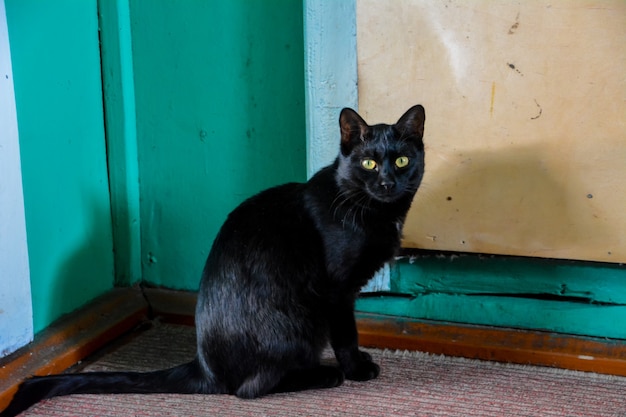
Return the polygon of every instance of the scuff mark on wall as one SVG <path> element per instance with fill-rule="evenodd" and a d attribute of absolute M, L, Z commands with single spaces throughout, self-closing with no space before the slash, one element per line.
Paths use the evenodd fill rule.
<path fill-rule="evenodd" d="M 515 22 L 510 28 L 508 32 L 509 36 L 510 35 L 516 34 L 515 33 L 519 27 L 520 23 L 519 19 L 520 17 L 520 13 L 518 12 L 516 16 L 516 18 Z"/>
<path fill-rule="evenodd" d="M 525 76 L 524 75 L 515 65 L 511 63 L 507 63 L 507 66 L 516 72 L 521 76 Z"/>
<path fill-rule="evenodd" d="M 530 118 L 530 120 L 535 120 L 541 117 L 543 110 L 539 103 L 538 103 L 536 99 L 534 101 L 536 105 L 538 108 L 538 114 L 535 116 Z"/>

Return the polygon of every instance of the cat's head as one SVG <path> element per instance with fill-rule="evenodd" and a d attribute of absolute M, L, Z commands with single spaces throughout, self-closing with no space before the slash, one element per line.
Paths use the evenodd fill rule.
<path fill-rule="evenodd" d="M 365 193 L 369 198 L 385 203 L 389 203 L 413 196 L 420 184 L 424 170 L 424 149 L 423 138 L 425 115 L 424 109 L 420 104 L 411 108 L 393 125 L 380 124 L 369 126 L 354 110 L 347 108 L 343 109 L 340 115 L 341 140 L 339 162 L 337 173 L 338 181 L 343 190 L 353 193 Z"/>

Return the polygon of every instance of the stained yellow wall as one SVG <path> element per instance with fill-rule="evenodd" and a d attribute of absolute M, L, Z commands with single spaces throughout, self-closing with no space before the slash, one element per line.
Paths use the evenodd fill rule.
<path fill-rule="evenodd" d="M 357 0 L 357 35 L 360 113 L 370 122 L 390 122 L 415 102 L 425 105 L 427 113 L 425 140 L 427 148 L 426 174 L 406 223 L 404 246 L 432 249 L 618 262 L 626 262 L 626 3 L 622 1 L 489 1 Z"/>

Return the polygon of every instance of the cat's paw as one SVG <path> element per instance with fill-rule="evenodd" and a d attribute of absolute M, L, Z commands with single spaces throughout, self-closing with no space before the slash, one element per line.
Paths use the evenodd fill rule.
<path fill-rule="evenodd" d="M 359 350 L 358 352 L 360 356 L 360 359 L 364 361 L 372 361 L 372 359 L 371 355 L 367 352 Z"/>
<path fill-rule="evenodd" d="M 336 367 L 321 366 L 318 370 L 319 388 L 333 388 L 339 386 L 343 383 L 345 379 L 345 375 L 343 371 Z"/>
<path fill-rule="evenodd" d="M 365 352 L 359 352 L 362 354 L 360 360 L 353 362 L 349 368 L 350 369 L 344 369 L 345 374 L 347 379 L 358 381 L 365 381 L 376 378 L 380 372 L 380 367 L 375 363 L 371 360 L 371 356 Z"/>
<path fill-rule="evenodd" d="M 345 375 L 346 379 L 360 381 L 364 381 L 376 378 L 379 374 L 380 370 L 379 366 L 373 362 L 370 354 L 366 352 L 356 349 L 336 349 L 335 354 Z"/>

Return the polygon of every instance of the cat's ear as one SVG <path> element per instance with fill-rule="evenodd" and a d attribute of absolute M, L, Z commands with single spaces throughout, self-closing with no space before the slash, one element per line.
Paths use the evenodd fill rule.
<path fill-rule="evenodd" d="M 398 121 L 395 125 L 395 127 L 402 137 L 414 136 L 421 142 L 424 133 L 425 113 L 423 106 L 419 105 L 415 105 L 405 112 L 405 113 Z"/>
<path fill-rule="evenodd" d="M 341 151 L 344 156 L 347 156 L 352 150 L 355 145 L 364 141 L 369 128 L 366 122 L 353 110 L 349 108 L 344 108 L 340 114 L 339 121 L 341 133 Z"/>

